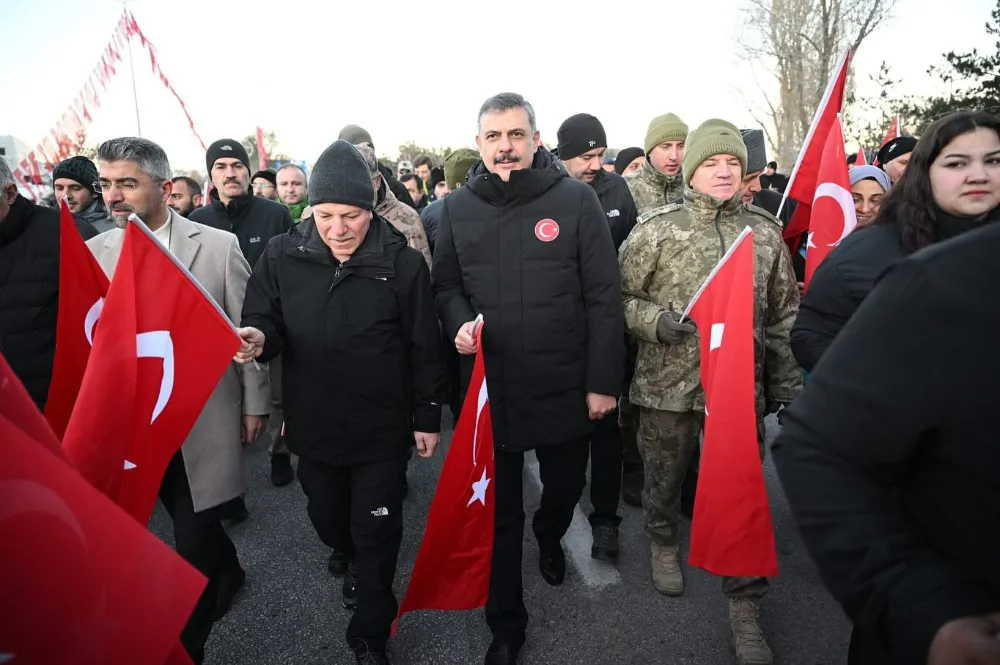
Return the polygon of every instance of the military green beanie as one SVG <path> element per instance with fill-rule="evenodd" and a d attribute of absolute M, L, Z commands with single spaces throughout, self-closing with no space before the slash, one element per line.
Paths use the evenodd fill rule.
<path fill-rule="evenodd" d="M 645 138 L 644 147 L 647 157 L 653 148 L 662 143 L 670 141 L 685 141 L 688 134 L 688 126 L 676 115 L 672 113 L 667 113 L 653 119 L 649 124 Z"/>
<path fill-rule="evenodd" d="M 741 162 L 741 178 L 747 174 L 747 149 L 739 129 L 729 122 L 718 119 L 710 119 L 691 132 L 686 143 L 682 164 L 685 184 L 689 185 L 694 172 L 703 162 L 713 156 L 722 154 L 736 156 Z"/>
<path fill-rule="evenodd" d="M 475 150 L 467 148 L 462 148 L 450 152 L 445 158 L 444 163 L 445 179 L 450 189 L 455 190 L 465 184 L 467 172 L 471 169 L 474 164 L 480 160 L 480 154 Z"/>

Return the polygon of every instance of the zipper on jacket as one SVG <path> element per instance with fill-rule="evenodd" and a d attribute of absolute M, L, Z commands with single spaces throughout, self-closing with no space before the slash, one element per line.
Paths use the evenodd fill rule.
<path fill-rule="evenodd" d="M 720 261 L 726 252 L 726 247 L 723 234 L 721 230 L 721 224 L 722 210 L 718 209 L 714 222 L 715 229 L 719 237 L 720 243 L 720 256 L 719 254 Z"/>
<path fill-rule="evenodd" d="M 340 276 L 342 264 L 338 262 L 335 268 L 334 278 L 331 284 L 329 291 L 331 294 L 338 281 Z"/>

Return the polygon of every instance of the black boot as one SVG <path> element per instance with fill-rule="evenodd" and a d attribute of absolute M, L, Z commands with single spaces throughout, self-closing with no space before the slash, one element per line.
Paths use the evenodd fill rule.
<path fill-rule="evenodd" d="M 627 471 L 623 474 L 622 491 L 622 499 L 624 503 L 631 506 L 638 507 L 642 507 L 643 473 L 641 469 L 637 471 Z"/>
<path fill-rule="evenodd" d="M 350 557 L 346 554 L 335 550 L 331 552 L 328 563 L 328 571 L 333 577 L 340 578 L 344 577 L 347 573 L 350 562 Z"/>
<path fill-rule="evenodd" d="M 356 661 L 358 665 L 392 665 L 385 650 L 371 647 L 364 640 L 356 639 L 351 641 L 350 645 L 356 656 Z"/>
<path fill-rule="evenodd" d="M 241 496 L 230 500 L 222 505 L 222 519 L 228 521 L 232 524 L 239 524 L 245 521 L 249 516 L 248 510 L 245 503 L 244 498 Z"/>
<path fill-rule="evenodd" d="M 352 560 L 348 566 L 346 574 L 344 577 L 342 589 L 342 602 L 345 609 L 352 610 L 356 609 L 359 600 L 357 588 L 357 572 L 355 564 Z"/>
<path fill-rule="evenodd" d="M 549 584 L 555 586 L 561 585 L 564 581 L 566 569 L 565 554 L 562 548 L 561 544 L 557 543 L 554 547 L 540 547 L 539 556 L 539 569 L 544 580 Z"/>
<path fill-rule="evenodd" d="M 593 541 L 591 553 L 593 559 L 603 561 L 609 563 L 616 564 L 619 555 L 618 532 L 618 528 L 611 524 L 597 524 L 592 527 Z"/>
<path fill-rule="evenodd" d="M 286 453 L 279 453 L 271 456 L 271 481 L 273 485 L 279 487 L 289 485 L 294 479 L 294 472 L 292 467 L 290 454 Z"/>
<path fill-rule="evenodd" d="M 246 578 L 246 572 L 238 565 L 234 570 L 224 572 L 220 575 L 217 593 L 216 609 L 214 618 L 216 622 L 220 620 L 229 612 L 238 593 L 242 588 Z"/>
<path fill-rule="evenodd" d="M 518 653 L 520 649 L 521 645 L 507 641 L 504 641 L 494 638 L 487 652 L 485 660 L 485 665 L 516 665 Z"/>

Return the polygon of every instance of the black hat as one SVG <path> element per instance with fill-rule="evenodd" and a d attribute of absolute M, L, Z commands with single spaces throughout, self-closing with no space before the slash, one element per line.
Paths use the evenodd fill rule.
<path fill-rule="evenodd" d="M 355 145 L 365 143 L 367 143 L 373 147 L 373 141 L 369 132 L 363 128 L 355 124 L 351 124 L 344 127 L 338 135 L 338 139 L 343 140 Z"/>
<path fill-rule="evenodd" d="M 235 158 L 242 162 L 249 171 L 250 165 L 250 159 L 246 150 L 241 143 L 232 139 L 220 139 L 211 144 L 208 148 L 206 154 L 206 162 L 207 170 L 210 174 L 215 162 L 221 158 Z"/>
<path fill-rule="evenodd" d="M 568 160 L 579 156 L 595 148 L 606 148 L 608 144 L 605 131 L 599 120 L 592 115 L 580 113 L 570 117 L 564 121 L 557 131 L 558 144 L 557 149 L 559 159 Z"/>
<path fill-rule="evenodd" d="M 324 203 L 340 203 L 374 211 L 375 194 L 371 171 L 365 159 L 354 146 L 346 141 L 338 139 L 321 154 L 312 170 L 308 185 L 309 202 L 313 205 Z"/>
<path fill-rule="evenodd" d="M 445 171 L 443 167 L 435 167 L 431 169 L 430 177 L 430 181 L 427 185 L 431 188 L 435 188 L 437 184 L 446 180 L 445 175 Z"/>
<path fill-rule="evenodd" d="M 72 180 L 86 187 L 91 193 L 95 193 L 94 184 L 98 179 L 98 171 L 96 165 L 89 159 L 83 156 L 73 156 L 61 162 L 54 167 L 52 178 L 53 182 L 57 179 L 63 178 Z"/>
<path fill-rule="evenodd" d="M 764 132 L 760 129 L 741 129 L 741 134 L 747 150 L 747 173 L 750 174 L 760 172 L 764 170 L 767 164 L 766 150 Z"/>
<path fill-rule="evenodd" d="M 268 181 L 274 186 L 276 187 L 276 172 L 270 169 L 258 171 L 252 175 L 251 179 L 251 183 L 258 178 L 263 178 Z"/>
<path fill-rule="evenodd" d="M 883 168 L 889 162 L 901 156 L 912 152 L 915 147 L 917 142 L 917 138 L 909 136 L 900 136 L 890 141 L 880 148 L 875 159 L 875 164 Z"/>
<path fill-rule="evenodd" d="M 644 149 L 640 147 L 630 147 L 619 151 L 616 157 L 614 170 L 619 175 L 621 175 L 630 163 L 639 157 L 643 157 L 645 153 Z"/>

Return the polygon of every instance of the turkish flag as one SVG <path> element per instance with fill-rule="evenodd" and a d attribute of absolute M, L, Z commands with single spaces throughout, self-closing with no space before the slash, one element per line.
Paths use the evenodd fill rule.
<path fill-rule="evenodd" d="M 58 438 L 63 437 L 79 392 L 91 350 L 93 329 L 102 309 L 109 285 L 106 275 L 80 235 L 66 201 L 61 200 L 60 227 L 59 306 L 56 335 L 56 348 L 52 379 L 44 413 Z"/>
<path fill-rule="evenodd" d="M 700 332 L 700 374 L 706 397 L 706 421 L 692 524 L 689 563 L 717 575 L 757 577 L 777 575 L 778 569 L 772 521 L 759 451 L 755 397 L 754 342 L 754 268 L 753 235 L 748 226 L 720 262 L 688 308 Z"/>
<path fill-rule="evenodd" d="M 183 443 L 241 343 L 233 325 L 191 276 L 156 239 L 144 224 L 134 217 L 126 229 L 123 247 L 111 283 L 78 400 L 62 444 L 82 475 L 144 525 L 149 519 L 167 464 Z"/>
<path fill-rule="evenodd" d="M 259 125 L 256 129 L 257 146 L 258 150 L 259 162 L 258 166 L 261 171 L 268 169 L 268 158 L 263 139 L 263 131 Z"/>
<path fill-rule="evenodd" d="M 867 165 L 867 159 L 863 145 L 859 143 L 857 155 L 855 163 L 856 166 L 860 166 Z"/>
<path fill-rule="evenodd" d="M 842 56 L 838 65 L 834 70 L 818 109 L 817 109 L 785 191 L 785 195 L 796 200 L 796 208 L 783 233 L 783 237 L 793 253 L 797 248 L 799 236 L 808 230 L 811 207 L 818 181 L 820 164 L 826 139 L 832 126 L 842 109 L 844 93 L 850 59 L 850 48 Z"/>
<path fill-rule="evenodd" d="M 807 288 L 816 269 L 835 247 L 857 227 L 857 220 L 846 161 L 841 124 L 838 118 L 831 128 L 826 141 L 821 161 L 818 181 L 812 205 L 812 212 L 808 237 L 804 283 Z"/>
<path fill-rule="evenodd" d="M 117 665 L 121 663 L 163 663 L 179 650 L 178 638 L 207 580 L 173 551 L 89 485 L 62 456 L 58 440 L 0 354 L 0 543 L 0 587 L 7 610 L 0 624 L 0 661 L 28 665 L 71 663 L 78 665 Z M 184 663 L 173 655 L 170 664 Z"/>
<path fill-rule="evenodd" d="M 482 325 L 476 333 L 479 346 L 468 391 L 452 439 L 428 516 L 426 528 L 404 598 L 393 626 L 393 634 L 401 617 L 406 613 L 421 609 L 440 610 L 468 610 L 485 606 L 488 597 L 495 522 L 493 435 L 481 341 Z"/>
<path fill-rule="evenodd" d="M 899 137 L 900 133 L 899 122 L 899 115 L 894 116 L 891 124 L 884 138 L 880 148 L 884 146 L 891 141 Z M 879 166 L 877 158 L 874 165 Z"/>

